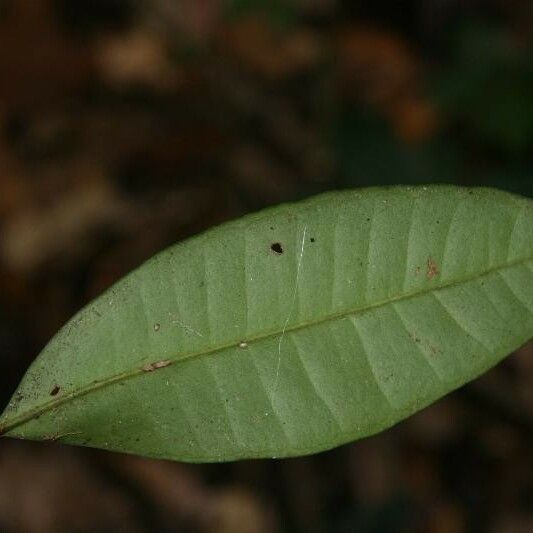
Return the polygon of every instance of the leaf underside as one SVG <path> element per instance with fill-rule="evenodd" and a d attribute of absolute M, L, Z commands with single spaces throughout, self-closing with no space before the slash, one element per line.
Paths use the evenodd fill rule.
<path fill-rule="evenodd" d="M 163 251 L 116 284 L 73 317 L 50 342 L 30 368 L 0 419 L 0 433 L 24 439 L 51 440 L 184 461 L 223 461 L 254 457 L 280 457 L 313 453 L 382 431 L 480 374 L 533 337 L 533 203 L 529 200 L 494 190 L 433 186 L 361 190 L 330 193 L 296 204 L 281 205 L 223 225 Z"/>

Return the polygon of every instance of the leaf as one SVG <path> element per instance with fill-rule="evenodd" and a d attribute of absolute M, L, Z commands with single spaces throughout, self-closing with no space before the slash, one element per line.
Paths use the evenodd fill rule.
<path fill-rule="evenodd" d="M 27 439 L 48 439 L 183 461 L 221 461 L 252 457 L 279 457 L 312 453 L 379 432 L 415 412 L 482 373 L 533 337 L 533 214 L 532 201 L 495 190 L 438 186 L 356 190 L 326 194 L 297 204 L 282 205 L 220 226 L 164 251 L 121 280 L 70 320 L 47 346 L 28 371 L 0 420 L 0 433 Z"/>

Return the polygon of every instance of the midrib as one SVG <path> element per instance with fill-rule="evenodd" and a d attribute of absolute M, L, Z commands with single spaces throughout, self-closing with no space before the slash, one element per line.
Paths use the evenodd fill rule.
<path fill-rule="evenodd" d="M 440 286 L 435 286 L 409 293 L 405 293 L 365 306 L 351 309 L 347 309 L 327 315 L 321 318 L 303 322 L 289 326 L 284 330 L 284 334 L 309 328 L 328 322 L 354 315 L 359 315 L 395 302 L 411 299 L 430 293 L 439 291 L 480 279 L 498 271 L 510 269 L 524 264 L 533 260 L 533 255 L 493 267 L 477 274 L 453 280 Z M 56 399 L 52 400 L 12 418 L 4 420 L 0 425 L 0 436 L 6 435 L 9 431 L 70 401 L 107 387 L 116 383 L 122 382 L 147 373 L 144 367 L 146 362 L 142 367 L 114 375 L 106 379 L 97 381 L 76 390 L 71 391 Z M 207 356 L 231 348 L 237 348 L 243 340 L 248 344 L 262 341 L 282 334 L 282 329 L 276 331 L 264 332 L 258 335 L 244 339 L 240 339 L 205 350 L 196 352 L 169 359 L 170 363 L 164 367 L 155 371 L 161 371 L 168 367 L 185 362 L 196 357 Z"/>

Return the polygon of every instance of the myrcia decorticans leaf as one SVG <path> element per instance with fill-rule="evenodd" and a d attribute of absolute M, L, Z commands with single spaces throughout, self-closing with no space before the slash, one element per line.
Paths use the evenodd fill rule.
<path fill-rule="evenodd" d="M 433 186 L 358 190 L 325 194 L 300 203 L 278 206 L 217 227 L 160 253 L 119 282 L 73 317 L 57 334 L 31 366 L 0 420 L 0 433 L 12 437 L 41 440 L 47 439 L 182 461 L 221 461 L 254 457 L 280 457 L 313 453 L 382 431 L 477 376 L 533 337 L 533 201 L 494 190 Z"/>

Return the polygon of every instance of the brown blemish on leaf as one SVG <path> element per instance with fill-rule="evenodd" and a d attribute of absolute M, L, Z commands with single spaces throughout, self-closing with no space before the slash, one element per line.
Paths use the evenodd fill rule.
<path fill-rule="evenodd" d="M 437 354 L 442 353 L 442 350 L 439 348 L 433 345 L 428 344 L 428 347 L 432 354 L 436 355 Z"/>
<path fill-rule="evenodd" d="M 15 404 L 19 403 L 20 401 L 24 399 L 24 397 L 20 392 L 16 392 L 14 396 L 13 401 L 12 403 Z"/>
<path fill-rule="evenodd" d="M 427 261 L 427 267 L 426 276 L 428 280 L 431 280 L 440 273 L 438 265 L 430 256 Z"/>
<path fill-rule="evenodd" d="M 410 337 L 415 343 L 423 345 L 422 346 L 422 348 L 424 348 L 430 351 L 432 355 L 440 354 L 443 350 L 440 348 L 427 342 L 427 340 L 421 338 L 414 332 L 409 332 Z"/>
<path fill-rule="evenodd" d="M 412 340 L 417 343 L 420 343 L 421 341 L 421 339 L 413 332 L 409 332 L 409 335 Z"/>
<path fill-rule="evenodd" d="M 50 392 L 51 397 L 52 396 L 56 396 L 60 391 L 60 387 L 57 385 L 55 385 Z"/>
<path fill-rule="evenodd" d="M 169 360 L 164 360 L 160 361 L 147 364 L 142 367 L 142 370 L 146 372 L 151 372 L 168 366 L 172 364 L 173 363 Z"/>

